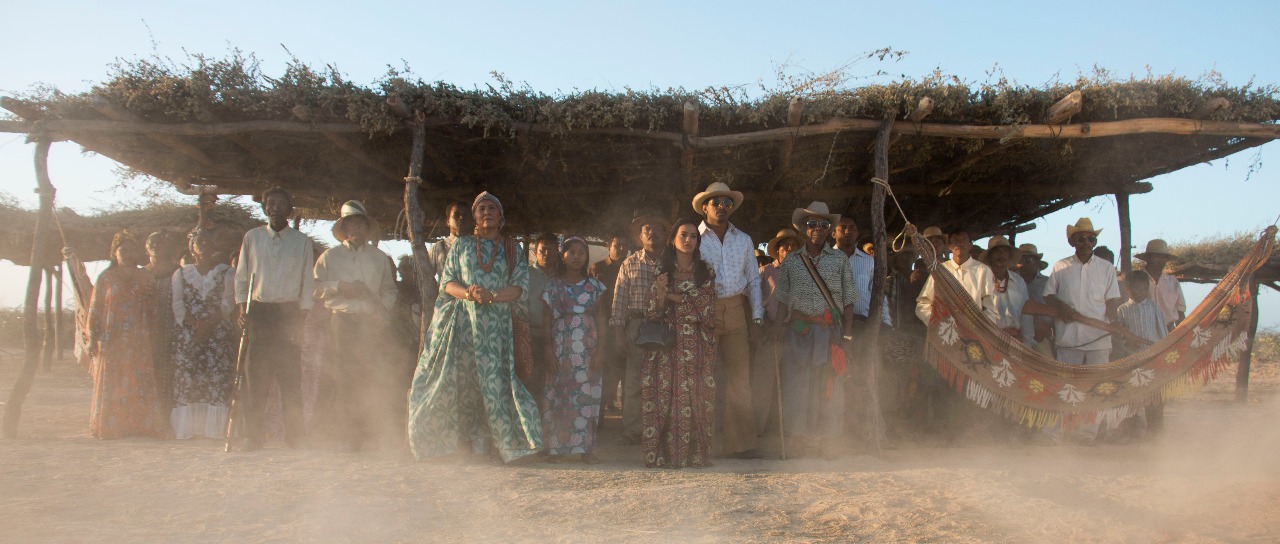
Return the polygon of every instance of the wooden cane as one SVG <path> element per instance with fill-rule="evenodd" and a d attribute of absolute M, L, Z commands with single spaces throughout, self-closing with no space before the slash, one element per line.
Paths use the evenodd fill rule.
<path fill-rule="evenodd" d="M 778 345 L 778 341 L 776 339 L 772 344 L 772 348 L 775 365 L 775 380 L 778 406 L 780 443 L 781 460 L 786 460 L 786 442 L 784 428 L 784 419 L 783 400 L 780 373 L 780 357 Z"/>

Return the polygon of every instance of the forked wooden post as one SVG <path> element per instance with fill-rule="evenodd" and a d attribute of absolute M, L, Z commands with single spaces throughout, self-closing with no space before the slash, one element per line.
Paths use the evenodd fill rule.
<path fill-rule="evenodd" d="M 411 159 L 405 183 L 405 211 L 408 224 L 408 232 L 415 264 L 414 269 L 423 317 L 418 338 L 425 338 L 430 325 L 429 320 L 431 314 L 426 287 L 432 279 L 429 275 L 431 266 L 423 229 L 425 215 L 419 203 L 418 198 L 425 152 L 425 117 L 419 112 L 411 123 L 413 132 Z"/>
<path fill-rule="evenodd" d="M 1241 355 L 1237 370 L 1235 397 L 1236 402 L 1243 404 L 1248 404 L 1249 377 L 1251 366 L 1254 343 L 1259 323 L 1258 292 L 1261 286 L 1255 278 L 1249 282 L 1252 307 L 1249 330 L 1246 342 L 1246 348 Z"/>
<path fill-rule="evenodd" d="M 5 408 L 2 434 L 5 439 L 16 438 L 23 403 L 31 388 L 40 360 L 40 341 L 37 317 L 41 279 L 44 267 L 43 256 L 48 234 L 48 226 L 51 219 L 54 190 L 48 175 L 47 163 L 51 141 L 41 137 L 36 143 L 35 166 L 40 204 L 33 236 L 33 245 L 26 296 L 24 302 L 23 330 L 24 334 L 24 363 L 19 376 L 10 392 Z"/>
<path fill-rule="evenodd" d="M 55 350 L 55 359 L 61 361 L 64 357 L 62 340 L 63 336 L 63 308 L 64 296 L 63 291 L 64 275 L 65 265 L 60 261 L 55 267 L 55 278 L 56 282 L 55 301 L 55 320 L 54 324 Z"/>
<path fill-rule="evenodd" d="M 55 286 L 54 285 L 53 268 L 50 264 L 44 268 L 44 312 L 41 360 L 43 370 L 47 372 L 52 369 L 53 358 L 56 341 L 54 329 L 53 298 Z"/>
<path fill-rule="evenodd" d="M 868 362 L 869 428 L 876 455 L 882 456 L 882 440 L 885 425 L 881 411 L 878 374 L 882 361 L 879 345 L 881 318 L 888 269 L 887 258 L 888 246 L 885 214 L 886 190 L 884 186 L 875 183 L 872 195 L 870 212 L 874 251 L 874 264 L 871 294 L 865 338 L 869 339 L 869 344 L 864 349 Z M 889 149 L 896 115 L 896 111 L 886 114 L 876 138 L 874 175 L 885 182 L 889 182 Z"/>
<path fill-rule="evenodd" d="M 1119 261 L 1117 264 L 1120 271 L 1124 274 L 1128 274 L 1132 268 L 1132 249 L 1133 243 L 1131 231 L 1130 206 L 1128 193 L 1122 192 L 1114 195 L 1116 199 L 1119 219 L 1120 237 L 1120 251 L 1117 257 Z"/>
<path fill-rule="evenodd" d="M 686 190 L 691 192 L 697 189 L 696 182 L 693 177 L 694 159 L 696 150 L 690 142 L 697 139 L 699 128 L 699 111 L 697 105 L 692 102 L 685 102 L 683 108 L 683 136 L 681 158 L 681 170 Z"/>

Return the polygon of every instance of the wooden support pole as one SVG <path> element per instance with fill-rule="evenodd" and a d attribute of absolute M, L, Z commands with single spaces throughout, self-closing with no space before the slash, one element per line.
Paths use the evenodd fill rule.
<path fill-rule="evenodd" d="M 41 277 L 44 266 L 43 249 L 47 243 L 49 225 L 52 219 L 52 205 L 55 191 L 48 176 L 47 162 L 51 142 L 42 139 L 36 142 L 35 165 L 40 205 L 35 224 L 31 259 L 26 296 L 24 302 L 23 330 L 24 334 L 24 365 L 9 394 L 4 413 L 2 436 L 7 439 L 16 438 L 22 406 L 32 386 L 39 363 L 40 349 L 37 315 Z"/>
<path fill-rule="evenodd" d="M 1249 376 L 1250 372 L 1255 338 L 1259 324 L 1258 291 L 1260 287 L 1259 282 L 1254 278 L 1250 278 L 1250 293 L 1252 310 L 1250 318 L 1249 332 L 1246 341 L 1246 348 L 1242 354 L 1237 368 L 1235 398 L 1236 402 L 1243 404 L 1248 404 Z"/>
<path fill-rule="evenodd" d="M 788 104 L 787 117 L 787 126 L 793 128 L 797 128 L 801 125 L 803 118 L 804 101 L 798 97 L 793 97 Z M 784 140 L 781 152 L 780 161 L 780 170 L 784 171 L 789 168 L 792 156 L 795 140 L 795 136 Z M 770 188 L 775 187 L 776 181 L 775 184 L 771 184 Z"/>
<path fill-rule="evenodd" d="M 882 185 L 875 183 L 872 195 L 870 212 L 874 254 L 874 267 L 866 334 L 862 337 L 867 340 L 865 349 L 868 377 L 868 416 L 869 429 L 877 456 L 883 455 L 881 441 L 885 431 L 885 424 L 881 410 L 878 375 L 882 362 L 879 341 L 888 270 L 888 242 L 885 216 L 886 192 Z M 875 177 L 889 183 L 889 149 L 892 136 L 893 119 L 898 113 L 894 111 L 883 120 L 876 139 L 874 163 Z"/>
<path fill-rule="evenodd" d="M 1065 97 L 1047 109 L 1045 115 L 1044 124 L 1051 125 L 1057 125 L 1065 122 L 1082 110 L 1082 96 L 1081 91 L 1077 90 L 1070 93 Z"/>
<path fill-rule="evenodd" d="M 173 135 L 163 134 L 148 134 L 147 137 L 196 161 L 205 166 L 211 167 L 215 166 L 215 162 L 197 147 Z M 91 100 L 92 107 L 100 113 L 112 120 L 131 123 L 144 123 L 141 119 L 130 112 L 111 103 L 106 98 L 98 96 Z"/>
<path fill-rule="evenodd" d="M 55 311 L 54 334 L 55 340 L 55 359 L 60 361 L 64 358 L 63 341 L 62 343 L 64 322 L 63 310 L 64 296 L 63 290 L 65 265 L 60 261 L 55 267 L 56 288 L 55 295 Z"/>
<path fill-rule="evenodd" d="M 419 340 L 425 339 L 433 313 L 434 300 L 430 300 L 427 287 L 434 279 L 434 272 L 426 246 L 424 231 L 425 215 L 419 203 L 419 195 L 426 143 L 424 118 L 419 111 L 412 125 L 413 134 L 411 160 L 405 182 L 404 202 L 408 228 L 408 234 L 415 265 L 415 277 L 422 310 L 422 320 L 420 329 Z"/>
<path fill-rule="evenodd" d="M 693 174 L 696 148 L 690 145 L 690 141 L 697 139 L 699 129 L 698 108 L 695 103 L 688 101 L 683 104 L 683 133 L 681 157 L 681 170 L 686 191 L 692 192 L 697 189 Z"/>
<path fill-rule="evenodd" d="M 44 311 L 41 361 L 43 370 L 47 372 L 52 370 L 54 347 L 56 343 L 56 336 L 54 332 L 53 296 L 55 290 L 52 264 L 44 269 L 44 294 Z"/>
<path fill-rule="evenodd" d="M 1114 195 L 1117 203 L 1117 209 L 1119 218 L 1120 240 L 1117 268 L 1124 274 L 1128 274 L 1132 268 L 1132 250 L 1133 244 L 1131 228 L 1129 194 L 1121 192 Z"/>

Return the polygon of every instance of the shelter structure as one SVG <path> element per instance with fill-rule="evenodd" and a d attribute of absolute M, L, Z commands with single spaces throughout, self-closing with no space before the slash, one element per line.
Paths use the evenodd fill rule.
<path fill-rule="evenodd" d="M 0 101 L 15 117 L 0 122 L 0 132 L 22 132 L 41 145 L 67 140 L 121 163 L 130 173 L 158 178 L 187 194 L 256 194 L 273 185 L 291 190 L 303 217 L 332 220 L 345 199 L 360 198 L 383 225 L 408 225 L 390 234 L 410 237 L 418 262 L 425 263 L 426 228 L 447 201 L 488 190 L 504 198 L 509 232 L 560 232 L 602 237 L 620 228 L 639 204 L 668 210 L 672 216 L 689 213 L 688 198 L 710 182 L 723 181 L 747 196 L 734 222 L 760 240 L 787 223 L 796 204 L 820 199 L 843 213 L 871 218 L 878 273 L 871 300 L 881 302 L 888 235 L 905 224 L 896 207 L 886 208 L 888 186 L 914 223 L 967 228 L 974 236 L 1029 230 L 1034 219 L 1097 196 L 1116 195 L 1122 218 L 1122 262 L 1129 262 L 1128 196 L 1153 190 L 1148 178 L 1253 148 L 1280 137 L 1280 103 L 1276 87 L 1237 87 L 1164 76 L 1116 82 L 1104 74 L 1036 88 L 1007 83 L 973 86 L 943 75 L 859 88 L 815 91 L 806 87 L 750 100 L 731 91 L 580 92 L 552 97 L 499 79 L 499 86 L 471 90 L 390 75 L 372 88 L 354 85 L 334 71 L 320 72 L 295 62 L 280 78 L 261 75 L 254 59 L 236 55 L 220 61 L 198 56 L 182 68 L 146 60 L 119 63 L 110 79 L 79 95 L 50 93 Z"/>

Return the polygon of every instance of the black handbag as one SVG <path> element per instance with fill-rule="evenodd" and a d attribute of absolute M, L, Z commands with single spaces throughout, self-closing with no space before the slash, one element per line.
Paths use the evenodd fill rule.
<path fill-rule="evenodd" d="M 675 340 L 674 333 L 669 325 L 663 320 L 646 320 L 639 325 L 634 343 L 638 347 L 648 350 L 657 350 L 670 348 L 674 343 Z"/>

